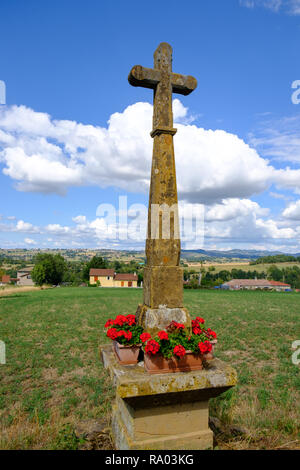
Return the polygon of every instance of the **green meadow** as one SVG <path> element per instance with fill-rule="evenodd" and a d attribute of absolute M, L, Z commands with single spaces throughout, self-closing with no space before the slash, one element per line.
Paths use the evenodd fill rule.
<path fill-rule="evenodd" d="M 75 449 L 85 448 L 87 442 L 75 432 L 78 425 L 99 420 L 107 424 L 108 430 L 113 390 L 109 379 L 99 360 L 98 345 L 107 341 L 103 329 L 106 319 L 121 313 L 135 313 L 137 305 L 142 301 L 142 289 L 66 288 L 58 288 L 39 291 L 14 293 L 0 298 L 0 339 L 6 343 L 6 365 L 0 365 L 0 449 Z M 185 304 L 193 316 L 200 315 L 205 318 L 207 324 L 218 333 L 217 356 L 237 368 L 239 380 L 238 386 L 210 402 L 211 415 L 219 418 L 223 426 L 234 425 L 244 428 L 247 432 L 241 436 L 222 434 L 216 436 L 218 448 L 227 449 L 300 448 L 300 366 L 292 363 L 292 343 L 300 338 L 300 293 L 238 292 L 189 290 L 184 292 Z M 111 444 L 107 433 L 107 439 L 91 448 L 108 448 Z"/>

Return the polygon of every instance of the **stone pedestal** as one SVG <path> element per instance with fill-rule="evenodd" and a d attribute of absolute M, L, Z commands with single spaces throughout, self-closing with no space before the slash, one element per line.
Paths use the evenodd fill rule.
<path fill-rule="evenodd" d="M 189 372 L 149 375 L 145 370 L 142 362 L 134 366 L 123 366 L 119 365 L 113 353 L 111 344 L 100 348 L 101 355 L 104 365 L 109 371 L 116 390 L 116 399 L 113 407 L 112 426 L 113 437 L 116 449 L 121 450 L 164 450 L 186 450 L 209 449 L 213 447 L 213 434 L 208 425 L 208 400 L 217 396 L 236 384 L 237 380 L 236 372 L 231 366 L 216 359 L 208 363 L 206 368 L 202 370 Z"/>

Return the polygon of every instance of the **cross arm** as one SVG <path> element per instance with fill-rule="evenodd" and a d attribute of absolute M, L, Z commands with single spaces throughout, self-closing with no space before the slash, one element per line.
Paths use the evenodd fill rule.
<path fill-rule="evenodd" d="M 159 70 L 152 69 L 143 67 L 139 65 L 135 65 L 131 70 L 129 74 L 128 79 L 129 83 L 133 86 L 138 86 L 146 88 L 155 89 L 161 78 L 161 74 Z"/>
<path fill-rule="evenodd" d="M 187 95 L 191 93 L 197 86 L 197 80 L 193 77 L 189 75 L 184 75 L 173 73 L 172 74 L 171 79 L 173 92 L 178 94 Z"/>

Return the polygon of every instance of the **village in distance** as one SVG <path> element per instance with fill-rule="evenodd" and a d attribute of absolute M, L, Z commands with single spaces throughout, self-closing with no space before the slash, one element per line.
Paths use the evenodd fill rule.
<path fill-rule="evenodd" d="M 9 289 L 32 288 L 44 286 L 83 287 L 143 287 L 143 271 L 146 261 L 144 251 L 124 250 L 92 249 L 0 249 L 0 293 Z M 196 250 L 182 250 L 180 263 L 184 272 L 183 284 L 186 289 L 264 290 L 285 292 L 300 291 L 300 254 L 289 255 L 275 252 L 262 252 L 251 250 L 214 251 Z M 49 261 L 58 261 L 57 274 L 51 279 Z M 43 271 L 39 272 L 40 265 L 43 265 Z"/>

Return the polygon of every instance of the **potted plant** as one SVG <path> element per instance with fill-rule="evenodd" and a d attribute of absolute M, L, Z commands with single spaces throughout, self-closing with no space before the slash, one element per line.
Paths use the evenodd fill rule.
<path fill-rule="evenodd" d="M 143 333 L 140 337 L 143 344 L 145 369 L 150 373 L 154 374 L 161 373 L 180 372 L 203 369 L 203 361 L 205 361 L 213 359 L 213 346 L 212 341 L 216 341 L 216 334 L 213 330 L 204 328 L 204 320 L 198 316 L 192 323 L 192 330 L 191 334 L 184 325 L 173 321 L 166 330 L 160 330 L 153 339 L 149 333 Z"/>
<path fill-rule="evenodd" d="M 142 327 L 137 325 L 135 315 L 128 314 L 130 315 L 119 315 L 114 319 L 109 319 L 105 324 L 105 328 L 107 329 L 106 334 L 113 342 L 114 351 L 120 364 L 125 365 L 135 364 L 138 362 L 138 358 L 141 346 L 140 337 L 143 330 Z"/>

